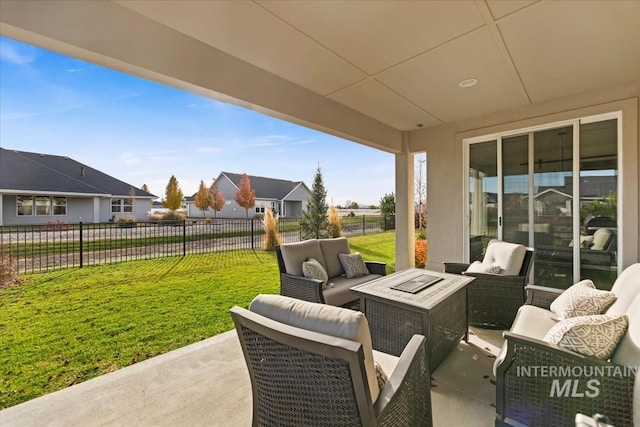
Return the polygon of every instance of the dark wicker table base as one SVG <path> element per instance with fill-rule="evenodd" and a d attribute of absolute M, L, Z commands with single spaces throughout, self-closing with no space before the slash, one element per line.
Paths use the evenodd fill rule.
<path fill-rule="evenodd" d="M 371 333 L 373 349 L 398 356 L 414 334 L 420 334 L 426 336 L 426 342 L 430 371 L 433 372 L 462 339 L 468 339 L 467 297 L 465 285 L 439 301 L 430 308 L 406 304 L 402 302 L 361 293 L 361 307 L 367 318 Z"/>

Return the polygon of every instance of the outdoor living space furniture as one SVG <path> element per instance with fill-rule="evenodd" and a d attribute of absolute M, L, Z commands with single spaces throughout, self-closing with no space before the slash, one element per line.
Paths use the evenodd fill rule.
<path fill-rule="evenodd" d="M 280 294 L 304 300 L 338 306 L 348 306 L 358 299 L 357 295 L 349 289 L 353 286 L 386 275 L 386 263 L 365 261 L 366 269 L 363 275 L 351 278 L 346 276 L 345 270 L 340 260 L 339 254 L 351 254 L 347 238 L 342 237 L 326 239 L 312 239 L 299 242 L 284 244 L 276 248 L 281 284 Z M 326 285 L 323 285 L 323 280 L 306 277 L 303 273 L 303 263 L 310 259 L 318 260 L 327 277 Z"/>
<path fill-rule="evenodd" d="M 594 280 L 600 279 L 598 286 L 603 289 L 607 288 L 613 281 L 610 276 L 616 274 L 617 252 L 617 229 L 603 228 L 596 229 L 590 234 L 580 236 L 580 267 L 583 275 Z M 572 274 L 574 254 L 574 243 L 573 239 L 563 246 L 552 246 L 546 245 L 538 246 L 536 257 L 536 276 L 544 281 L 545 286 L 553 287 L 566 288 L 569 283 L 554 280 L 554 277 L 561 276 L 569 278 Z"/>
<path fill-rule="evenodd" d="M 469 325 L 493 329 L 508 329 L 511 325 L 518 310 L 525 300 L 525 287 L 527 283 L 535 251 L 522 245 L 492 239 L 488 244 L 482 261 L 476 261 L 472 264 L 462 263 L 444 262 L 445 272 L 475 277 L 476 279 L 467 286 L 468 300 Z"/>
<path fill-rule="evenodd" d="M 551 343 L 553 332 L 547 336 L 551 329 L 565 326 L 567 320 L 558 321 L 557 307 L 551 305 L 564 291 L 556 289 L 529 285 L 527 303 L 519 311 L 510 331 L 504 333 L 505 342 L 494 366 L 496 378 L 496 426 L 573 426 L 576 413 L 591 414 L 597 413 L 607 415 L 616 427 L 640 426 L 640 378 L 636 375 L 640 361 L 640 262 L 628 267 L 619 275 L 610 292 L 593 289 L 596 299 L 586 299 L 587 307 L 595 307 L 604 298 L 612 301 L 610 293 L 615 294 L 615 300 L 603 313 L 615 319 L 607 322 L 618 322 L 622 314 L 628 317 L 628 326 L 618 343 L 615 332 L 622 333 L 624 328 L 609 329 L 599 332 L 585 328 L 573 333 L 567 330 L 559 346 Z M 587 355 L 605 345 L 614 353 L 609 357 L 598 357 Z M 602 316 L 575 316 L 567 322 L 588 323 L 590 318 L 599 318 L 601 323 Z M 584 283 L 584 281 L 570 288 L 567 293 Z"/>
<path fill-rule="evenodd" d="M 372 336 L 373 346 L 376 350 L 399 356 L 414 334 L 425 335 L 430 372 L 435 371 L 440 364 L 457 345 L 462 338 L 468 339 L 467 306 L 467 287 L 475 278 L 413 268 L 408 269 L 356 286 L 351 289 L 361 297 L 360 307 L 367 317 Z M 439 280 L 429 286 L 414 293 L 393 288 L 397 286 L 416 285 L 421 286 L 433 279 Z"/>
<path fill-rule="evenodd" d="M 230 309 L 236 327 L 251 380 L 253 403 L 253 426 L 287 425 L 292 426 L 334 426 L 343 425 L 376 426 L 432 426 L 430 375 L 425 354 L 425 337 L 417 335 L 412 338 L 399 358 L 372 350 L 367 320 L 362 312 L 276 295 L 258 295 L 247 310 L 237 307 Z M 388 376 L 386 381 L 377 379 L 379 371 L 381 377 Z"/>

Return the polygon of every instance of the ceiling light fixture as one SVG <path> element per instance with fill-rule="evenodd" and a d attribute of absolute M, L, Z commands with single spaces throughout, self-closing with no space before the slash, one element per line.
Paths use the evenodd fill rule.
<path fill-rule="evenodd" d="M 464 88 L 472 87 L 478 83 L 478 80 L 474 78 L 469 78 L 471 79 L 466 79 L 462 81 L 458 84 L 459 87 Z"/>
<path fill-rule="evenodd" d="M 422 128 L 423 126 L 423 124 L 422 123 L 418 123 L 416 126 L 419 128 Z"/>

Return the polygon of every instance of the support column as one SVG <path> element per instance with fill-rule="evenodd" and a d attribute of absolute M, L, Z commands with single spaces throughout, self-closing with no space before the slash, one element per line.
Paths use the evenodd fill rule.
<path fill-rule="evenodd" d="M 414 191 L 414 156 L 409 150 L 409 132 L 403 132 L 402 137 L 402 152 L 395 155 L 395 179 L 396 187 L 395 191 L 396 205 L 396 271 L 416 266 L 415 265 L 415 227 L 414 220 L 415 214 Z"/>
<path fill-rule="evenodd" d="M 3 195 L 4 194 L 0 193 L 0 226 L 4 225 L 3 224 Z"/>
<path fill-rule="evenodd" d="M 94 197 L 93 200 L 93 223 L 99 223 L 101 222 L 100 217 L 100 198 L 98 197 Z"/>

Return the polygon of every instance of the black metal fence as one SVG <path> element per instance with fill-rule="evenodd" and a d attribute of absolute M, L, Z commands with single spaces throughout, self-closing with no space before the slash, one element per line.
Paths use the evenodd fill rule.
<path fill-rule="evenodd" d="M 90 224 L 54 224 L 23 226 L 0 226 L 0 262 L 13 262 L 19 273 L 33 273 L 93 265 L 109 264 L 125 261 L 243 249 L 263 249 L 264 227 L 261 218 L 247 219 L 192 219 L 154 223 L 150 222 Z M 342 217 L 342 227 L 344 235 L 349 236 L 373 233 L 393 229 L 393 218 L 375 215 Z M 299 218 L 280 218 L 278 225 L 281 243 L 301 241 Z"/>

